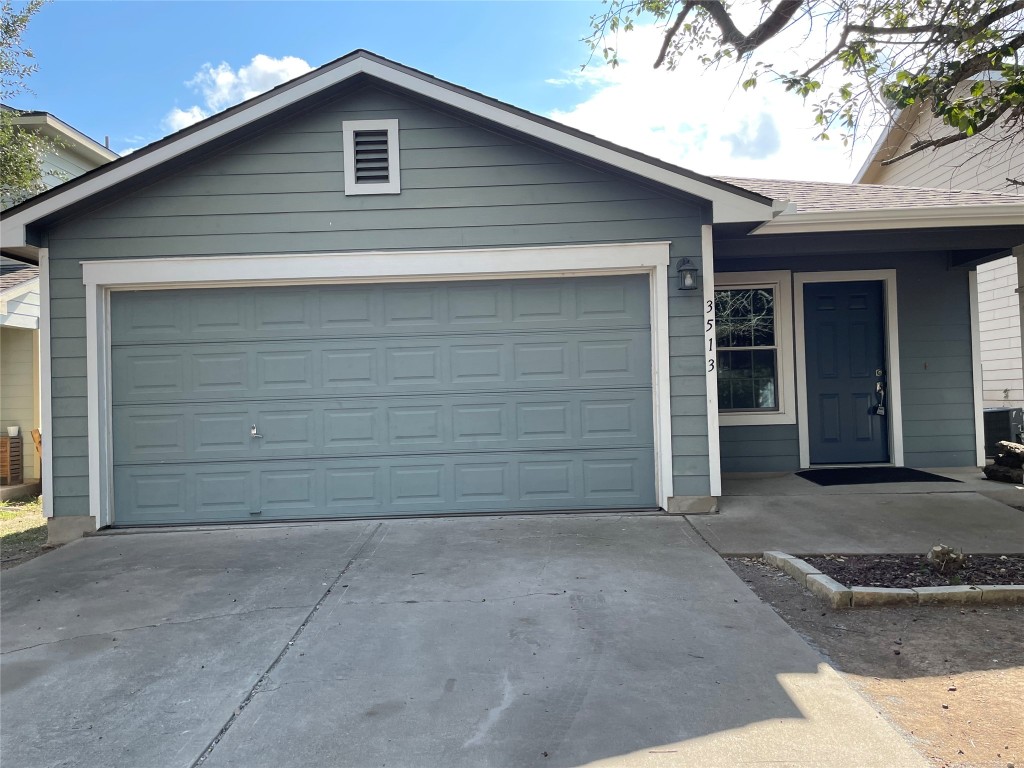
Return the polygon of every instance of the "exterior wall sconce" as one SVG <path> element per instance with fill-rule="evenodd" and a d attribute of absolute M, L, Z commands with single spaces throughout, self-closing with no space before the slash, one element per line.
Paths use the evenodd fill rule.
<path fill-rule="evenodd" d="M 698 271 L 696 267 L 689 258 L 682 258 L 677 266 L 678 282 L 678 290 L 683 291 L 690 291 L 695 290 L 699 287 L 698 276 Z"/>

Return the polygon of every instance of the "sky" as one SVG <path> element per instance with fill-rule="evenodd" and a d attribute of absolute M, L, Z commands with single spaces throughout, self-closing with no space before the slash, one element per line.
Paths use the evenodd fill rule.
<path fill-rule="evenodd" d="M 24 41 L 34 51 L 39 69 L 27 82 L 32 91 L 10 100 L 12 107 L 49 112 L 120 153 L 128 152 L 360 47 L 517 106 L 704 174 L 851 182 L 871 147 L 870 136 L 850 150 L 838 141 L 815 142 L 810 107 L 768 83 L 746 92 L 737 86 L 742 74 L 735 66 L 710 72 L 693 62 L 669 72 L 651 67 L 661 40 L 660 30 L 647 24 L 617 38 L 622 64 L 613 69 L 580 40 L 589 32 L 589 17 L 603 8 L 599 0 L 409 2 L 267 1 L 201 2 L 54 0 L 33 17 Z M 806 40 L 779 41 L 780 56 L 788 45 L 810 45 Z"/>

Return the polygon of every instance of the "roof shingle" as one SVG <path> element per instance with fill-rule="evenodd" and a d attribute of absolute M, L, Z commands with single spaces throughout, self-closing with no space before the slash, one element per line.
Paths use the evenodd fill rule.
<path fill-rule="evenodd" d="M 715 177 L 719 180 L 777 200 L 787 200 L 795 204 L 798 213 L 812 213 L 927 208 L 950 206 L 986 206 L 1024 203 L 1024 196 L 973 190 L 953 190 L 866 184 L 857 184 L 722 177 Z"/>

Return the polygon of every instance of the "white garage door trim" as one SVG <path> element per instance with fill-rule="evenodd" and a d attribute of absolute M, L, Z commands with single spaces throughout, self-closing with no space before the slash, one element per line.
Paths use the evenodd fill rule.
<path fill-rule="evenodd" d="M 510 279 L 631 274 L 650 275 L 650 300 L 656 497 L 664 509 L 673 493 L 668 333 L 668 241 L 574 246 L 446 250 L 255 255 L 82 261 L 83 278 L 86 288 L 87 371 L 89 442 L 90 512 L 99 528 L 112 523 L 112 475 L 113 463 L 109 319 L 111 290 L 122 290 L 257 286 L 373 282 L 452 281 L 466 279 Z"/>

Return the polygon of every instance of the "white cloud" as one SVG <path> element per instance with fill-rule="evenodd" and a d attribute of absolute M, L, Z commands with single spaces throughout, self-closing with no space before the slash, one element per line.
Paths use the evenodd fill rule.
<path fill-rule="evenodd" d="M 194 105 L 186 110 L 174 107 L 164 119 L 164 124 L 169 132 L 174 132 L 180 130 L 200 121 L 209 115 L 198 105 Z"/>
<path fill-rule="evenodd" d="M 180 130 L 228 107 L 255 96 L 311 70 L 311 66 L 305 60 L 287 55 L 279 59 L 258 53 L 250 63 L 235 70 L 226 61 L 214 66 L 207 62 L 186 85 L 202 95 L 202 105 L 196 104 L 184 109 L 175 106 L 166 116 L 163 122 L 164 128 L 170 132 Z"/>
<path fill-rule="evenodd" d="M 704 174 L 850 182 L 870 148 L 870 137 L 859 140 L 852 155 L 840 140 L 814 141 L 813 111 L 797 97 L 766 81 L 746 92 L 739 85 L 743 70 L 734 64 L 710 71 L 698 62 L 684 59 L 674 71 L 652 68 L 660 44 L 662 30 L 649 24 L 619 35 L 617 45 L 620 64 L 615 69 L 602 61 L 583 70 L 547 80 L 553 87 L 577 87 L 582 95 L 568 108 L 553 111 L 549 117 L 576 128 Z"/>

